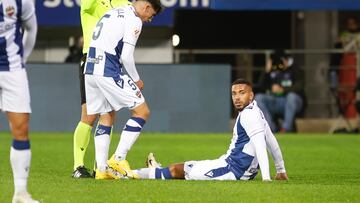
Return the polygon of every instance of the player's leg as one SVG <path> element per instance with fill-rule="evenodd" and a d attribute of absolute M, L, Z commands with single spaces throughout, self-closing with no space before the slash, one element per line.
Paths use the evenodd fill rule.
<path fill-rule="evenodd" d="M 15 190 L 14 195 L 14 199 L 19 199 L 15 196 L 22 196 L 27 193 L 27 182 L 29 173 L 31 158 L 30 141 L 28 136 L 29 124 L 29 113 L 21 113 L 7 112 L 7 116 L 9 123 L 13 139 L 12 145 L 10 151 L 10 160 L 13 173 Z"/>
<path fill-rule="evenodd" d="M 151 167 L 134 170 L 134 174 L 135 173 L 142 179 L 176 179 L 199 180 L 236 180 L 240 178 L 236 178 L 236 176 L 230 171 L 228 163 L 223 159 L 216 159 L 214 160 L 192 161 L 188 161 L 184 163 L 171 164 L 169 167 L 162 168 L 160 167 Z M 157 163 L 154 157 L 153 159 L 154 162 Z M 154 164 L 158 166 L 160 164 Z M 147 161 L 149 161 L 149 156 Z"/>
<path fill-rule="evenodd" d="M 139 136 L 142 129 L 144 125 L 150 114 L 150 111 L 140 90 L 128 75 L 122 75 L 117 78 L 111 78 L 108 82 L 107 86 L 103 90 L 107 95 L 107 100 L 110 104 L 116 111 L 124 107 L 129 108 L 132 114 L 130 119 L 126 123 L 121 134 L 120 140 L 116 150 L 114 154 L 108 162 L 109 166 L 113 168 L 123 174 L 126 174 L 128 177 L 135 178 L 126 159 L 127 154 Z"/>
<path fill-rule="evenodd" d="M 90 75 L 85 75 L 85 87 L 87 102 L 87 115 L 100 115 L 99 119 L 99 123 L 96 128 L 94 141 L 95 145 L 95 154 L 97 167 L 96 172 L 95 179 L 105 179 L 116 178 L 111 176 L 110 176 L 106 161 L 107 161 L 110 141 L 110 135 L 115 114 L 112 107 L 108 102 L 105 95 L 102 91 L 103 87 L 103 83 L 112 79 Z"/>
<path fill-rule="evenodd" d="M 128 176 L 132 178 L 137 178 L 136 174 L 132 173 L 132 171 L 126 159 L 127 154 L 135 142 L 138 138 L 143 127 L 150 114 L 150 112 L 146 102 L 144 102 L 132 110 L 132 115 L 130 119 L 126 123 L 121 134 L 120 140 L 116 150 L 114 154 L 111 158 L 108 163 L 109 165 L 123 174 Z"/>
<path fill-rule="evenodd" d="M 150 113 L 147 105 L 146 102 L 145 102 L 140 105 L 134 109 L 132 110 L 132 114 L 131 118 L 127 121 L 123 130 L 121 134 L 121 138 L 120 139 L 119 144 L 115 152 L 116 159 L 121 160 L 127 159 L 126 158 L 128 152 L 139 136 L 142 129 L 145 123 L 148 118 Z"/>
<path fill-rule="evenodd" d="M 176 163 L 178 164 L 173 164 L 168 166 L 168 167 L 163 168 L 159 167 L 153 168 L 145 168 L 134 170 L 132 171 L 137 175 L 138 175 L 140 179 L 185 179 L 184 164 L 185 163 Z"/>
<path fill-rule="evenodd" d="M 230 171 L 227 163 L 223 160 L 218 159 L 216 160 L 192 161 L 188 161 L 184 163 L 173 164 L 168 167 L 164 168 L 146 168 L 135 170 L 134 171 L 140 178 L 145 179 L 161 179 L 165 180 L 170 179 L 175 179 L 198 180 L 237 180 L 234 174 Z"/>
<path fill-rule="evenodd" d="M 113 122 L 113 118 L 115 114 L 114 110 L 113 112 L 105 113 L 101 114 L 99 118 L 99 122 L 95 132 L 95 136 L 94 140 L 95 144 L 96 166 L 97 167 L 96 172 L 96 179 L 104 179 L 104 175 L 107 174 L 108 166 L 107 164 L 108 156 L 110 141 L 110 135 L 112 128 Z"/>
<path fill-rule="evenodd" d="M 95 121 L 97 117 L 96 115 L 87 115 L 85 89 L 84 74 L 83 74 L 86 55 L 84 55 L 79 67 L 80 92 L 81 96 L 81 119 L 79 123 L 78 123 L 74 132 L 73 141 L 74 165 L 74 171 L 72 175 L 75 178 L 85 178 L 92 177 L 84 165 L 84 158 L 89 142 L 91 134 L 92 129 Z"/>
<path fill-rule="evenodd" d="M 184 163 L 185 179 L 188 180 L 236 180 L 238 179 L 230 169 L 230 168 L 227 162 L 223 159 L 216 159 L 214 160 L 190 161 Z"/>
<path fill-rule="evenodd" d="M 162 168 L 160 163 L 157 162 L 154 154 L 153 153 L 149 153 L 149 154 L 146 161 L 147 168 L 138 169 L 132 171 L 141 179 L 185 179 L 184 164 L 182 163 L 169 165 L 171 166 L 164 168 Z"/>
<path fill-rule="evenodd" d="M 0 97 L 2 101 L 0 108 L 5 111 L 9 124 L 13 139 L 12 145 L 10 151 L 10 159 L 14 180 L 14 193 L 13 202 L 21 201 L 32 202 L 38 202 L 33 200 L 27 190 L 27 183 L 29 172 L 31 159 L 30 140 L 28 135 L 29 127 L 29 114 L 31 113 L 30 100 L 30 95 L 28 85 L 27 75 L 25 70 L 19 70 L 21 71 L 8 72 L 2 73 L 0 77 L 1 82 L 0 89 L 2 89 Z"/>

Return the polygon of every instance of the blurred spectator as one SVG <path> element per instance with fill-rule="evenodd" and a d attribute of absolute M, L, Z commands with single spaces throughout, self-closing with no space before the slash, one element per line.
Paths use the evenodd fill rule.
<path fill-rule="evenodd" d="M 355 96 L 355 92 L 357 80 L 356 73 L 356 51 L 360 51 L 360 29 L 358 20 L 354 17 L 348 17 L 346 21 L 346 30 L 341 33 L 335 46 L 337 48 L 342 48 L 347 52 L 341 55 L 333 55 L 331 64 L 334 65 L 330 70 L 329 77 L 330 75 L 330 87 L 333 91 L 337 97 L 339 108 L 340 113 L 347 118 L 352 118 L 356 117 Z"/>
<path fill-rule="evenodd" d="M 294 132 L 294 121 L 296 114 L 302 110 L 304 101 L 304 93 L 303 86 L 304 74 L 299 68 L 294 65 L 294 58 L 284 53 L 284 50 L 278 50 L 273 54 L 271 55 L 271 59 L 267 62 L 264 74 L 260 78 L 259 90 L 265 93 L 256 93 L 255 99 L 263 113 L 271 128 L 275 132 Z M 281 118 L 284 119 L 280 128 L 277 125 L 276 118 Z"/>
<path fill-rule="evenodd" d="M 83 55 L 82 53 L 83 45 L 83 38 L 84 37 L 80 36 L 76 38 L 75 41 L 72 46 L 69 47 L 69 53 L 65 60 L 66 63 L 79 63 Z"/>

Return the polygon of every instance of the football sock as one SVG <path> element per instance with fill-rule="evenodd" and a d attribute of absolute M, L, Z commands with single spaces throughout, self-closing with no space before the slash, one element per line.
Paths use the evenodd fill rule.
<path fill-rule="evenodd" d="M 73 143 L 74 143 L 73 147 L 74 153 L 74 171 L 77 167 L 85 165 L 84 164 L 84 157 L 89 143 L 92 127 L 92 126 L 80 121 L 77 126 L 74 133 L 74 138 Z"/>
<path fill-rule="evenodd" d="M 155 168 L 141 168 L 143 169 L 133 170 L 133 173 L 137 174 L 140 178 L 141 179 L 150 179 L 150 173 L 153 173 L 154 175 Z M 153 177 L 152 179 L 154 179 Z"/>
<path fill-rule="evenodd" d="M 96 159 L 97 167 L 99 170 L 99 171 L 103 172 L 106 170 L 107 164 L 106 162 L 108 158 L 108 154 L 110 141 L 110 134 L 112 127 L 110 126 L 104 126 L 100 124 L 97 127 L 95 134 L 94 143 L 95 141 L 95 155 Z"/>
<path fill-rule="evenodd" d="M 168 167 L 166 168 L 144 168 L 136 170 L 133 170 L 134 173 L 138 175 L 139 175 L 140 179 L 171 179 L 173 178 Z"/>
<path fill-rule="evenodd" d="M 13 173 L 15 193 L 27 192 L 27 178 L 28 180 L 30 166 L 31 156 L 30 144 L 29 140 L 24 141 L 16 140 L 14 138 L 10 152 L 10 160 Z"/>
<path fill-rule="evenodd" d="M 149 177 L 152 179 L 172 179 L 172 176 L 170 172 L 169 168 L 153 168 L 155 169 L 153 174 L 150 173 Z"/>
<path fill-rule="evenodd" d="M 113 132 L 113 126 L 111 126 L 110 139 L 110 143 L 111 143 Z M 96 160 L 94 160 L 93 169 L 95 172 L 96 168 Z M 96 124 L 99 125 L 99 124 L 100 123 Z M 95 133 L 96 133 L 96 132 L 95 131 Z"/>
<path fill-rule="evenodd" d="M 126 156 L 128 152 L 137 139 L 146 121 L 144 119 L 137 117 L 131 117 L 127 122 L 121 134 L 120 140 L 116 150 L 115 153 L 115 158 L 118 162 L 119 161 L 126 159 Z"/>

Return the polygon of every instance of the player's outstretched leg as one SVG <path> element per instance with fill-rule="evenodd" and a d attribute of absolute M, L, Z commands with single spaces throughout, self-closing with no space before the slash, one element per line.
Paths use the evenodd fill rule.
<path fill-rule="evenodd" d="M 148 158 L 147 156 L 146 164 L 148 168 L 144 168 L 135 170 L 133 170 L 133 173 L 138 175 L 140 179 L 185 179 L 184 165 L 183 163 L 173 164 L 168 167 L 164 168 L 161 168 L 161 164 L 160 163 L 156 161 L 155 155 L 153 153 L 149 153 Z"/>
<path fill-rule="evenodd" d="M 162 180 L 171 179 L 185 179 L 184 170 L 184 164 L 182 163 L 178 163 L 180 164 L 173 164 L 168 167 L 162 168 L 145 168 L 134 170 L 133 169 L 133 173 L 138 175 L 140 179 L 164 179 Z"/>

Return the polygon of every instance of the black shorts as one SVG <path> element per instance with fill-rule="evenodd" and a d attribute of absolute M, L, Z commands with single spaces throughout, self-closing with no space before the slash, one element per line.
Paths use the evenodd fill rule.
<path fill-rule="evenodd" d="M 85 104 L 86 102 L 85 85 L 84 78 L 84 70 L 87 56 L 88 55 L 84 54 L 79 65 L 79 71 L 80 87 L 81 103 L 81 105 Z"/>

